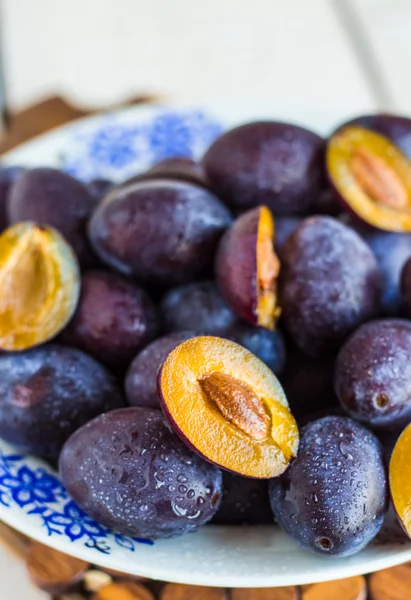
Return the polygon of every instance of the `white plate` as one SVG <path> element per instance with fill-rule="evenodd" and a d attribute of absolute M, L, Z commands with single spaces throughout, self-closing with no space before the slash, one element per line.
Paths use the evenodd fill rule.
<path fill-rule="evenodd" d="M 356 555 L 342 559 L 317 556 L 305 552 L 275 526 L 255 527 L 206 526 L 197 532 L 173 539 L 152 542 L 119 536 L 98 525 L 78 509 L 61 485 L 55 471 L 34 457 L 22 455 L 0 439 L 0 519 L 29 536 L 64 552 L 112 569 L 157 579 L 192 584 L 232 587 L 258 587 L 291 585 L 340 578 L 373 571 L 411 560 L 411 543 L 402 541 L 378 540 Z M 34 166 L 44 165 L 62 167 L 83 180 L 102 177 L 118 180 L 137 173 L 159 159 L 175 154 L 199 156 L 222 129 L 255 116 L 248 112 L 241 120 L 230 112 L 220 110 L 210 113 L 194 109 L 168 106 L 136 108 L 82 120 L 54 131 L 18 148 L 5 157 L 4 163 Z M 302 123 L 316 128 L 316 121 Z M 318 121 L 318 129 L 324 129 Z"/>

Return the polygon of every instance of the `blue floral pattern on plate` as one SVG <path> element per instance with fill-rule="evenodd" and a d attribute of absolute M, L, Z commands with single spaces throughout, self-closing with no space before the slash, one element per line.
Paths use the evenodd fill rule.
<path fill-rule="evenodd" d="M 69 495 L 57 477 L 43 467 L 30 468 L 25 457 L 18 454 L 6 454 L 0 450 L 0 503 L 7 508 L 16 505 L 27 514 L 32 515 L 40 521 L 42 527 L 46 528 L 48 536 L 57 535 L 64 535 L 72 541 L 80 540 L 89 548 L 93 548 L 105 554 L 109 554 L 113 543 L 133 552 L 136 543 L 153 544 L 151 540 L 118 535 L 97 523 L 79 508 Z"/>
<path fill-rule="evenodd" d="M 222 126 L 215 120 L 200 110 L 184 111 L 169 111 L 159 110 L 149 119 L 137 123 L 126 119 L 120 114 L 107 115 L 97 127 L 85 131 L 81 130 L 73 136 L 69 149 L 62 154 L 62 166 L 69 173 L 78 178 L 86 181 L 96 178 L 123 179 L 136 174 L 160 160 L 174 156 L 182 156 L 197 159 L 211 143 L 222 131 Z"/>

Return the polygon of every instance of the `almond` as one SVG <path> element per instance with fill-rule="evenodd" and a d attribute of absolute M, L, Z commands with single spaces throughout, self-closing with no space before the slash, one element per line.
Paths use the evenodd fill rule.
<path fill-rule="evenodd" d="M 354 150 L 351 160 L 351 169 L 358 183 L 364 191 L 376 201 L 390 208 L 398 209 L 402 209 L 406 207 L 408 203 L 408 196 L 407 191 L 397 174 L 383 159 L 375 155 L 365 148 L 359 147 Z"/>
<path fill-rule="evenodd" d="M 249 385 L 237 379 L 230 375 L 216 371 L 200 379 L 199 383 L 207 398 L 217 405 L 223 416 L 231 423 L 235 425 L 254 440 L 261 441 L 267 438 L 269 426 L 269 420 L 262 401 L 255 393 Z"/>

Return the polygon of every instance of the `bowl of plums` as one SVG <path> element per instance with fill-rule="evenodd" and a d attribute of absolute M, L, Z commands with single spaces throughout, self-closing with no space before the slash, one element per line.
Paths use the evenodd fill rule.
<path fill-rule="evenodd" d="M 96 565 L 152 579 L 230 587 L 277 586 L 335 579 L 372 571 L 411 560 L 411 181 L 411 119 L 385 114 L 359 116 L 336 125 L 323 137 L 316 133 L 315 123 L 294 123 L 275 119 L 234 121 L 229 112 L 155 104 L 83 119 L 32 141 L 4 156 L 0 171 L 0 519 L 34 539 Z"/>

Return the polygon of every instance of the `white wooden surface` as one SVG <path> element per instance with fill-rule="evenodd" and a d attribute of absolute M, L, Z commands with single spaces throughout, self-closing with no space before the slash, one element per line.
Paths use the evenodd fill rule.
<path fill-rule="evenodd" d="M 8 98 L 12 107 L 20 108 L 50 93 L 60 92 L 78 102 L 96 105 L 119 101 L 130 94 L 156 92 L 172 98 L 199 103 L 216 102 L 229 104 L 233 111 L 253 110 L 299 120 L 315 119 L 323 130 L 353 114 L 385 108 L 411 113 L 411 3 L 406 0 L 224 0 L 74 0 L 4 0 L 1 20 Z M 36 600 L 46 596 L 30 587 L 22 565 L 0 547 L 0 600 Z"/>

